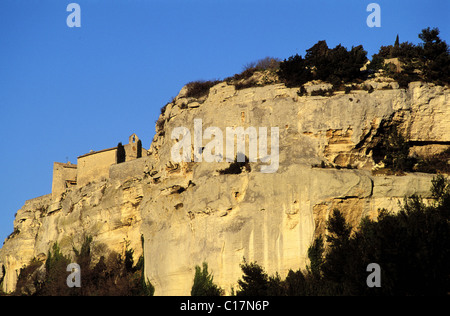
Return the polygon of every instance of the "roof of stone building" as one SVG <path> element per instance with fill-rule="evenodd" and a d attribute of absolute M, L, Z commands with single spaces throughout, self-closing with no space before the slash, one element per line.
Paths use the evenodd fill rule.
<path fill-rule="evenodd" d="M 77 158 L 81 158 L 92 155 L 104 152 L 117 149 L 117 146 L 115 147 L 110 148 L 97 151 L 92 151 L 86 154 L 80 156 Z"/>

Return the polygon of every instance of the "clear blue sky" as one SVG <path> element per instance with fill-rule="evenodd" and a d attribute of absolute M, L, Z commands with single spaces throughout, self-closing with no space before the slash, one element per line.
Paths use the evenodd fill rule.
<path fill-rule="evenodd" d="M 380 45 L 393 44 L 398 33 L 401 41 L 419 42 L 417 35 L 425 27 L 439 27 L 442 38 L 449 42 L 450 29 L 449 22 L 450 5 L 448 0 L 375 1 L 355 0 L 304 1 L 300 0 L 127 0 L 38 0 L 0 0 L 0 133 L 1 137 L 0 166 L 0 245 L 13 230 L 14 215 L 26 200 L 51 192 L 52 166 L 54 161 L 76 163 L 76 157 L 88 152 L 116 146 L 118 142 L 125 142 L 133 131 L 142 139 L 145 149 L 150 146 L 160 108 L 176 95 L 184 84 L 192 80 L 223 78 L 240 72 L 244 64 L 268 56 L 284 59 L 297 53 L 304 55 L 306 50 L 319 40 L 326 40 L 329 46 L 333 47 L 340 43 L 347 48 L 362 44 L 370 56 L 378 51 Z M 68 28 L 66 7 L 73 1 L 81 6 L 81 28 Z M 381 6 L 381 28 L 368 28 L 366 7 L 373 1 Z"/>

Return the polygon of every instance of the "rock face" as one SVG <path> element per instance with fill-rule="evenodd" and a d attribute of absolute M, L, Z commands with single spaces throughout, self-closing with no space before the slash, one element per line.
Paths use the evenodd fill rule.
<path fill-rule="evenodd" d="M 6 274 L 3 286 L 5 292 L 9 292 L 14 290 L 20 268 L 29 263 L 32 258 L 45 258 L 48 251 L 57 241 L 65 254 L 71 254 L 73 246 L 80 247 L 84 236 L 95 236 L 95 253 L 103 253 L 109 249 L 122 254 L 128 242 L 137 252 L 138 257 L 142 252 L 140 238 L 140 214 L 137 210 L 137 206 L 142 198 L 142 194 L 137 186 L 132 186 L 133 180 L 124 183 L 103 181 L 85 186 L 78 190 L 71 189 L 55 199 L 50 195 L 27 201 L 17 214 L 14 223 L 14 232 L 5 242 L 3 247 L 0 251 L 0 262 L 5 266 Z"/>
<path fill-rule="evenodd" d="M 19 269 L 34 257 L 44 257 L 51 245 L 58 240 L 63 252 L 70 253 L 73 245 L 80 244 L 83 234 L 93 236 L 97 254 L 107 249 L 122 252 L 127 244 L 145 257 L 145 274 L 155 287 L 157 295 L 190 295 L 195 266 L 207 261 L 216 281 L 228 294 L 242 274 L 239 265 L 243 260 L 259 262 L 270 274 L 277 272 L 283 277 L 290 269 L 304 268 L 307 263 L 307 250 L 315 236 L 325 232 L 326 221 L 334 208 L 340 209 L 355 228 L 363 216 L 376 217 L 380 208 L 398 210 L 398 201 L 413 193 L 428 197 L 432 174 L 412 173 L 399 176 L 372 173 L 377 161 L 374 153 L 386 126 L 395 123 L 413 146 L 414 153 L 425 155 L 430 151 L 443 151 L 450 147 L 450 109 L 447 88 L 424 83 L 411 83 L 409 89 L 398 89 L 393 82 L 367 81 L 365 85 L 373 85 L 374 91 L 355 90 L 348 93 L 338 92 L 331 96 L 299 96 L 298 90 L 277 84 L 239 90 L 223 81 L 211 88 L 208 95 L 195 99 L 186 97 L 187 87 L 183 88 L 173 102 L 167 105 L 157 124 L 157 132 L 147 157 L 110 167 L 110 179 L 70 189 L 59 196 L 46 196 L 28 201 L 16 215 L 14 233 L 6 240 L 0 252 L 0 264 L 4 265 L 6 272 L 3 289 L 8 292 L 14 289 Z M 191 132 L 191 144 L 195 143 L 194 120 L 202 119 L 202 131 L 214 126 L 225 133 L 227 127 L 279 128 L 279 162 L 275 173 L 263 173 L 260 168 L 266 165 L 261 156 L 238 174 L 220 174 L 231 164 L 226 161 L 215 162 L 195 161 L 196 145 L 191 145 L 190 161 L 174 161 L 172 151 L 178 141 L 170 136 L 177 127 L 184 127 Z M 211 140 L 204 135 L 201 148 L 206 148 Z M 141 234 L 144 238 L 144 249 L 141 249 Z"/>

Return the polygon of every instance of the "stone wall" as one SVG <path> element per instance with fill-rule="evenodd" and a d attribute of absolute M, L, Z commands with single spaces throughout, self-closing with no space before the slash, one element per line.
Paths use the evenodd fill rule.
<path fill-rule="evenodd" d="M 113 181 L 125 181 L 130 179 L 134 177 L 141 178 L 144 176 L 144 172 L 149 163 L 145 156 L 141 158 L 136 159 L 118 164 L 111 165 L 109 171 L 109 178 Z"/>
<path fill-rule="evenodd" d="M 116 163 L 116 152 L 117 150 L 116 147 L 108 149 L 91 153 L 78 157 L 78 168 L 77 183 L 78 187 L 82 187 L 90 182 L 97 180 L 106 179 L 109 177 L 109 167 Z"/>
<path fill-rule="evenodd" d="M 77 166 L 69 163 L 61 163 L 55 162 L 53 166 L 52 192 L 53 196 L 58 196 L 64 192 L 67 189 L 76 185 L 77 179 Z"/>
<path fill-rule="evenodd" d="M 78 157 L 78 167 L 77 184 L 80 188 L 90 182 L 109 178 L 109 170 L 111 166 L 116 164 L 117 160 L 117 147 L 89 153 Z M 125 162 L 136 160 L 137 158 L 137 143 L 140 139 L 133 133 L 129 138 L 129 143 L 124 145 L 125 155 Z M 147 150 L 142 147 L 142 157 L 147 157 Z"/>

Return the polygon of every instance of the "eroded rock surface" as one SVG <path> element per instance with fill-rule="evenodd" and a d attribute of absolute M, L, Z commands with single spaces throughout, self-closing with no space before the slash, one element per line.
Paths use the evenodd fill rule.
<path fill-rule="evenodd" d="M 325 224 L 333 209 L 339 208 L 355 228 L 363 216 L 376 217 L 380 208 L 398 210 L 398 201 L 413 193 L 428 197 L 432 174 L 412 173 L 400 176 L 371 173 L 377 162 L 372 153 L 388 124 L 397 123 L 407 140 L 413 142 L 413 152 L 422 155 L 443 151 L 450 147 L 450 110 L 447 88 L 424 83 L 411 83 L 408 90 L 400 89 L 391 83 L 369 82 L 375 91 L 355 90 L 349 93 L 337 92 L 332 96 L 299 96 L 298 89 L 289 89 L 280 84 L 237 90 L 223 81 L 211 88 L 208 95 L 198 99 L 186 98 L 186 87 L 166 108 L 162 115 L 148 156 L 110 168 L 110 179 L 71 189 L 58 196 L 50 195 L 28 201 L 18 212 L 14 224 L 14 232 L 5 242 L 0 252 L 0 264 L 5 265 L 6 273 L 3 287 L 6 292 L 13 291 L 19 270 L 34 257 L 44 257 L 53 243 L 57 241 L 64 252 L 70 253 L 73 245 L 79 245 L 84 235 L 93 236 L 97 255 L 110 249 L 122 253 L 128 243 L 136 255 L 145 254 L 145 275 L 156 288 L 155 295 L 189 295 L 196 265 L 207 262 L 216 282 L 229 293 L 242 274 L 239 265 L 244 260 L 258 262 L 271 274 L 278 272 L 282 277 L 291 269 L 304 268 L 307 263 L 307 250 L 315 236 L 325 232 Z M 190 130 L 193 138 L 194 119 L 201 119 L 203 128 L 216 127 L 225 132 L 227 127 L 279 127 L 279 166 L 275 173 L 261 173 L 262 160 L 250 163 L 251 170 L 244 170 L 239 174 L 221 174 L 217 171 L 229 167 L 229 162 L 193 162 L 175 162 L 170 153 L 176 141 L 171 136 L 173 129 L 182 126 Z M 141 250 L 141 234 L 145 245 Z M 211 140 L 203 140 L 204 147 Z"/>

